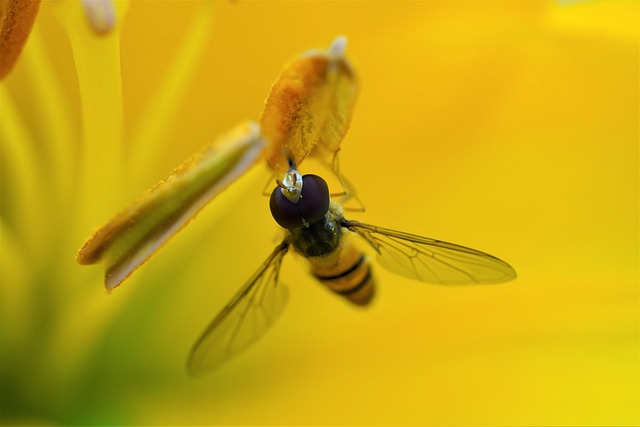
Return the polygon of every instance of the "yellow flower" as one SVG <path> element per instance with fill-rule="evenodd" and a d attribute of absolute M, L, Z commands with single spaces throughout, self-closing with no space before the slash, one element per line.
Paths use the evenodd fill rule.
<path fill-rule="evenodd" d="M 103 37 L 95 34 L 79 2 L 44 2 L 24 50 L 0 85 L 2 278 L 1 415 L 4 423 L 113 424 L 638 424 L 638 10 L 627 2 L 521 3 L 268 3 L 131 2 L 116 2 L 116 27 Z M 350 130 L 341 150 L 341 169 L 356 186 L 367 211 L 352 216 L 372 223 L 477 247 L 507 259 L 520 272 L 518 281 L 502 285 L 455 288 L 418 284 L 375 269 L 380 281 L 379 301 L 369 310 L 355 310 L 318 286 L 293 256 L 285 262 L 282 274 L 292 293 L 289 307 L 278 324 L 260 344 L 210 376 L 194 381 L 184 373 L 184 357 L 203 327 L 271 251 L 275 228 L 262 193 L 269 173 L 260 168 L 238 181 L 114 295 L 105 296 L 100 270 L 77 266 L 73 257 L 84 238 L 196 150 L 243 119 L 258 119 L 269 87 L 287 59 L 311 47 L 323 47 L 339 33 L 349 36 L 349 53 L 363 83 Z"/>

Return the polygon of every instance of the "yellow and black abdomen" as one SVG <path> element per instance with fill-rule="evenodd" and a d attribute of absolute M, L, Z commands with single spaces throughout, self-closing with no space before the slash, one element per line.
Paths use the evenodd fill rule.
<path fill-rule="evenodd" d="M 316 279 L 336 293 L 343 296 L 356 305 L 368 305 L 375 295 L 375 284 L 370 264 L 366 256 L 361 252 L 348 240 L 347 236 L 343 236 L 343 243 L 333 252 L 325 256 L 307 258 L 311 265 L 311 272 Z"/>

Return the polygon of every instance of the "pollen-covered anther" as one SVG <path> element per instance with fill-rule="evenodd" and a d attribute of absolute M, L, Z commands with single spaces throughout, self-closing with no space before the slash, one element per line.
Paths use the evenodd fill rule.
<path fill-rule="evenodd" d="M 116 13 L 114 4 L 112 0 L 82 0 L 82 2 L 87 20 L 93 31 L 98 35 L 106 35 L 114 29 L 116 25 Z"/>
<path fill-rule="evenodd" d="M 30 33 L 40 6 L 40 0 L 1 0 L 0 6 L 0 79 L 4 78 L 13 67 Z"/>

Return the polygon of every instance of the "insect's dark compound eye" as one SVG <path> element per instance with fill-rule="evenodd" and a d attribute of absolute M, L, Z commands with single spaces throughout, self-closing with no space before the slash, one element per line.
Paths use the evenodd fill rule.
<path fill-rule="evenodd" d="M 301 197 L 298 203 L 298 207 L 301 215 L 310 225 L 324 217 L 329 208 L 330 200 L 330 196 L 328 186 L 324 179 L 316 175 L 303 175 L 303 185 Z"/>
<path fill-rule="evenodd" d="M 306 224 L 312 224 L 324 217 L 329 208 L 330 198 L 328 186 L 325 180 L 318 176 L 309 174 L 302 177 L 303 182 L 301 195 L 298 203 L 294 203 L 287 199 L 282 192 L 280 187 L 276 187 L 272 193 L 270 199 L 270 207 L 272 215 L 276 222 L 282 227 L 288 229 L 292 229 L 299 228 Z"/>

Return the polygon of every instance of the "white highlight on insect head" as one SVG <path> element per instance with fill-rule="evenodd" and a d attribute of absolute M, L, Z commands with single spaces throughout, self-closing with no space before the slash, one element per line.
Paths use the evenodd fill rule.
<path fill-rule="evenodd" d="M 298 203 L 301 195 L 303 181 L 302 176 L 296 169 L 291 169 L 290 171 L 286 172 L 280 186 L 282 193 L 287 199 L 293 203 Z"/>

